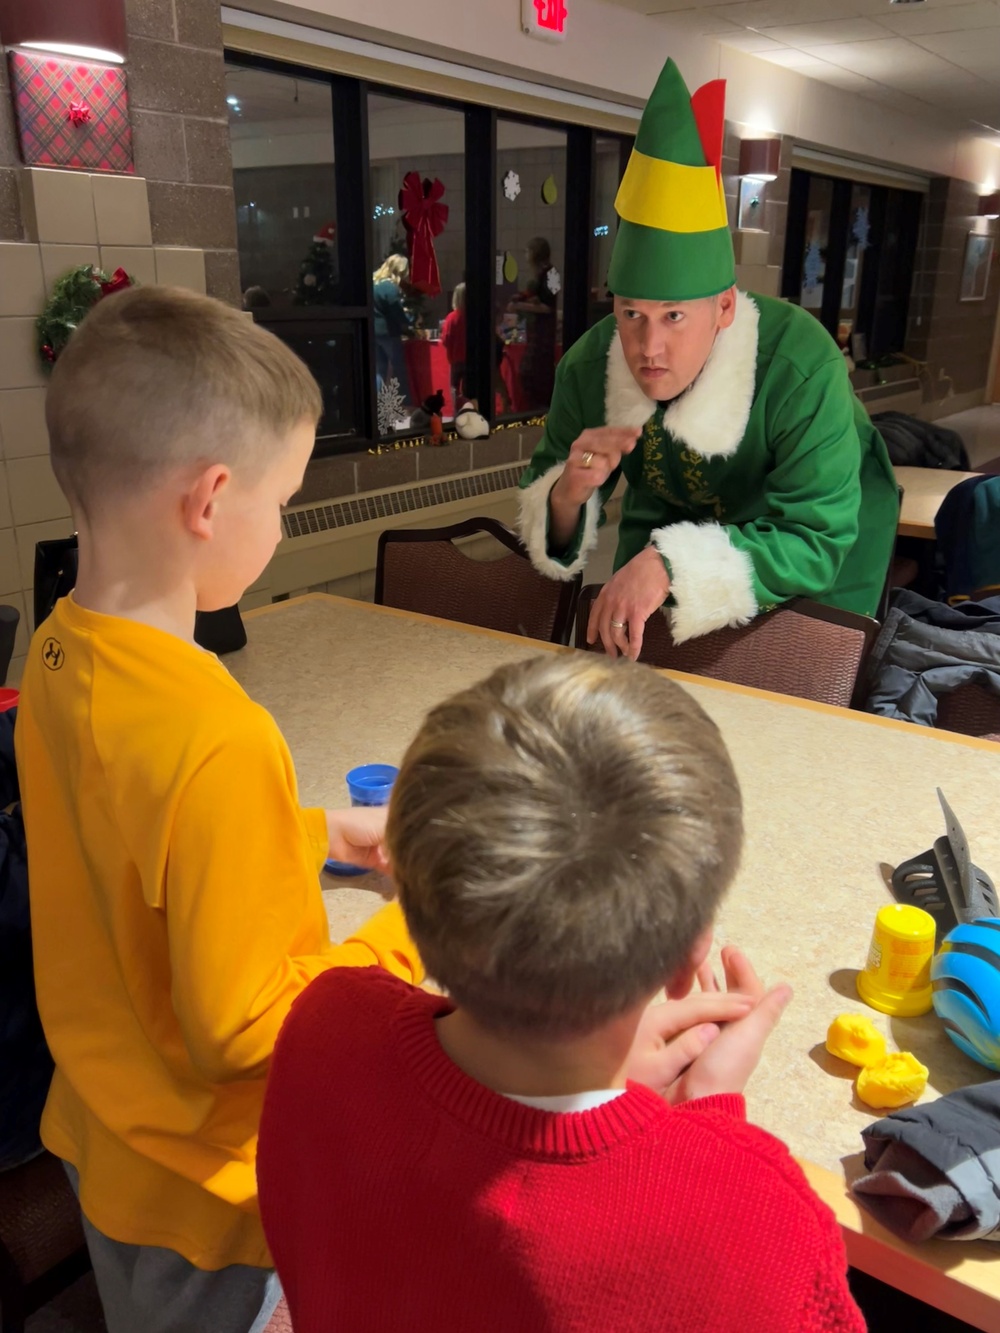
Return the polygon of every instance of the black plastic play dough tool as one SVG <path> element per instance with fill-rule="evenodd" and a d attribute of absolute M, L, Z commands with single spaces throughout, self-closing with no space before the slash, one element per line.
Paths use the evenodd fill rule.
<path fill-rule="evenodd" d="M 972 863 L 967 840 L 957 818 L 938 788 L 937 793 L 945 817 L 946 834 L 936 839 L 931 849 L 898 865 L 891 874 L 891 889 L 896 901 L 922 908 L 935 918 L 938 942 L 959 923 L 969 922 L 978 918 L 1000 916 L 1000 903 L 992 880 L 987 873 Z"/>

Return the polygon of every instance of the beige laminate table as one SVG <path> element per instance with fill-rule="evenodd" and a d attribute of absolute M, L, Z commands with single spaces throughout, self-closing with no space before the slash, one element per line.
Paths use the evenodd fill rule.
<path fill-rule="evenodd" d="M 904 491 L 897 531 L 900 536 L 913 537 L 933 540 L 935 536 L 935 518 L 944 496 L 959 483 L 982 474 L 920 467 L 896 466 L 894 470 L 897 481 Z"/>
<path fill-rule="evenodd" d="M 860 1130 L 877 1116 L 854 1100 L 848 1069 L 826 1055 L 823 1043 L 828 1024 L 839 1012 L 864 1009 L 854 990 L 854 976 L 866 957 L 874 914 L 889 897 L 879 870 L 927 849 L 944 828 L 934 788 L 941 786 L 968 834 L 974 861 L 1000 876 L 1000 745 L 672 672 L 720 725 L 743 784 L 748 842 L 738 878 L 719 915 L 717 939 L 741 944 L 768 982 L 788 980 L 796 993 L 747 1090 L 750 1117 L 789 1143 L 817 1191 L 835 1209 L 852 1264 L 985 1330 L 1000 1330 L 1000 1247 L 987 1243 L 904 1245 L 853 1204 L 844 1185 L 861 1167 Z M 247 617 L 248 647 L 226 662 L 251 695 L 270 709 L 290 743 L 305 804 L 346 805 L 345 771 L 360 762 L 398 762 L 427 707 L 501 664 L 554 648 L 531 641 L 318 594 L 253 612 Z M 927 1099 L 990 1075 L 951 1045 L 934 1015 L 899 1021 L 868 1011 L 891 1047 L 912 1050 L 932 1070 Z M 347 934 L 379 905 L 385 885 L 366 880 L 323 882 L 333 938 Z"/>

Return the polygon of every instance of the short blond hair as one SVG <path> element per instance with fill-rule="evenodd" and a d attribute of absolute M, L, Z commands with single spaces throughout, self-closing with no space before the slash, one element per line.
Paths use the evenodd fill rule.
<path fill-rule="evenodd" d="M 223 463 L 248 476 L 263 469 L 292 429 L 307 419 L 315 425 L 323 411 L 320 390 L 306 366 L 288 347 L 241 312 L 211 298 L 180 289 L 152 286 L 129 289 L 100 300 L 74 333 L 53 370 L 46 406 L 53 469 L 70 501 L 86 509 L 89 496 L 149 486 L 173 466 Z"/>
<path fill-rule="evenodd" d="M 388 841 L 403 912 L 429 973 L 486 1028 L 560 1038 L 591 1032 L 651 995 L 682 966 L 735 873 L 742 842 L 742 796 L 727 750 L 714 723 L 680 686 L 644 667 L 587 654 L 545 656 L 505 667 L 432 709 L 405 756 L 389 808 Z"/>

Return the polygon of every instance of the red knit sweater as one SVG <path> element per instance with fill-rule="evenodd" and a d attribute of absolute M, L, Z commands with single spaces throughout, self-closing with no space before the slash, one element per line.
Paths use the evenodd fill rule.
<path fill-rule="evenodd" d="M 312 983 L 296 1002 L 276 1046 L 261 1127 L 258 1160 L 260 1203 L 265 1230 L 290 1307 L 295 1333 L 735 1333 L 863 1333 L 865 1325 L 847 1290 L 845 1253 L 833 1215 L 813 1194 L 783 1144 L 745 1121 L 741 1096 L 718 1096 L 671 1108 L 646 1088 L 632 1083 L 624 1095 L 588 1112 L 555 1115 L 505 1098 L 469 1079 L 440 1049 L 432 1020 L 451 1006 L 374 968 L 331 970 Z"/>

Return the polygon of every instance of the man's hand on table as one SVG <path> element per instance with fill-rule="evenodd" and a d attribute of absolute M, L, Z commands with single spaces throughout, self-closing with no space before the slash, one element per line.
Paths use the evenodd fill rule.
<path fill-rule="evenodd" d="M 387 807 L 355 807 L 344 810 L 326 810 L 326 815 L 329 843 L 329 856 L 333 860 L 387 873 L 390 867 L 384 841 Z"/>
<path fill-rule="evenodd" d="M 581 509 L 620 465 L 622 457 L 632 452 L 638 440 L 639 430 L 630 428 L 603 427 L 584 430 L 572 444 L 561 475 L 549 494 L 549 538 L 552 551 L 561 552 L 568 547 L 577 529 Z"/>
<path fill-rule="evenodd" d="M 587 630 L 587 642 L 593 644 L 600 640 L 608 654 L 614 658 L 621 654 L 637 661 L 642 647 L 645 623 L 664 603 L 670 590 L 670 580 L 663 560 L 656 548 L 649 545 L 612 576 L 611 580 L 603 587 L 592 607 Z"/>

